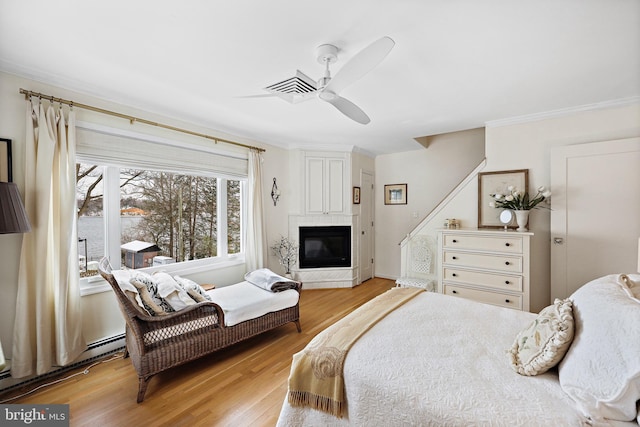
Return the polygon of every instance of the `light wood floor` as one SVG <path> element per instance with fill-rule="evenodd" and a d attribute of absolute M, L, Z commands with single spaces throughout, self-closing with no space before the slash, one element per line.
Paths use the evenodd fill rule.
<path fill-rule="evenodd" d="M 295 325 L 291 323 L 193 362 L 157 375 L 151 379 L 144 402 L 136 404 L 138 379 L 129 359 L 118 358 L 92 367 L 87 375 L 79 375 L 9 403 L 69 404 L 71 426 L 219 426 L 274 426 L 286 394 L 292 355 L 300 350 L 318 333 L 364 303 L 394 286 L 393 281 L 375 278 L 368 281 L 353 289 L 303 290 L 301 296 L 301 319 L 302 333 L 297 333 Z M 0 396 L 0 400 L 26 392 L 23 390 L 12 390 L 10 394 Z M 86 368 L 80 368 L 62 376 L 67 376 L 75 372 L 81 372 Z"/>

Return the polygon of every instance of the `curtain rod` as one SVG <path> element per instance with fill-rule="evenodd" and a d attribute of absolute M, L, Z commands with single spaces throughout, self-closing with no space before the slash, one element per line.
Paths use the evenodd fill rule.
<path fill-rule="evenodd" d="M 267 151 L 265 149 L 244 144 L 215 137 L 205 134 L 168 125 L 108 110 L 51 96 L 27 90 L 21 88 L 19 92 L 25 95 L 25 100 L 32 96 L 58 103 L 69 105 L 71 107 L 77 107 L 129 120 L 132 125 L 136 122 L 184 133 L 212 140 L 216 143 L 220 142 L 257 150 L 261 152 Z"/>

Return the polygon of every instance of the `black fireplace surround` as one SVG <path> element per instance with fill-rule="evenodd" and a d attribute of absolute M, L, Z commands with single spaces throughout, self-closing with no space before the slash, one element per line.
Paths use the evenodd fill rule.
<path fill-rule="evenodd" d="M 300 268 L 351 267 L 351 226 L 315 226 L 313 227 L 299 227 L 299 252 Z"/>

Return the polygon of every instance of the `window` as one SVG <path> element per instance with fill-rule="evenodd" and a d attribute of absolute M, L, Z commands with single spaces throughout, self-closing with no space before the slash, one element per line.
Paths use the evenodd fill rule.
<path fill-rule="evenodd" d="M 104 166 L 78 162 L 76 166 L 78 213 L 78 237 L 81 277 L 98 274 L 94 267 L 96 262 L 106 254 L 120 251 L 120 265 L 130 268 L 148 267 L 152 265 L 179 262 L 241 253 L 241 182 L 236 180 Z M 108 176 L 116 176 L 117 180 L 108 180 Z M 122 244 L 127 249 L 121 250 Z"/>
<path fill-rule="evenodd" d="M 97 260 L 108 255 L 113 268 L 138 268 L 165 263 L 167 271 L 203 271 L 219 261 L 241 262 L 243 252 L 246 193 L 248 170 L 248 154 L 246 149 L 230 146 L 221 146 L 201 139 L 181 136 L 179 140 L 86 122 L 78 122 L 76 130 L 77 191 L 78 211 L 78 247 L 81 276 L 97 275 Z M 84 280 L 81 285 L 93 282 L 90 278 Z M 91 287 L 87 292 L 93 293 L 98 287 Z"/>
<path fill-rule="evenodd" d="M 120 252 L 120 265 L 129 268 L 140 268 L 158 264 L 166 264 L 241 253 L 241 181 L 221 178 L 105 166 L 86 163 L 76 163 L 77 182 L 79 263 L 82 277 L 97 275 L 96 262 L 106 254 Z M 114 176 L 118 179 L 115 185 L 109 183 L 109 176 Z M 104 220 L 109 217 L 118 219 L 115 221 Z"/>

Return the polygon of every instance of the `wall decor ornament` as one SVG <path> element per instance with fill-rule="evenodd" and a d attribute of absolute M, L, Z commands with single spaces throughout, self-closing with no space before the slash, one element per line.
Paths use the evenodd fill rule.
<path fill-rule="evenodd" d="M 277 186 L 276 180 L 275 176 L 273 179 L 273 183 L 271 192 L 271 196 L 274 203 L 274 206 L 276 206 L 279 199 L 281 193 Z"/>
<path fill-rule="evenodd" d="M 384 185 L 384 205 L 407 205 L 407 184 L 392 184 L 390 185 Z"/>
<path fill-rule="evenodd" d="M 355 187 L 354 185 L 353 190 L 353 203 L 356 204 L 360 204 L 361 192 L 361 188 L 359 187 Z"/>

